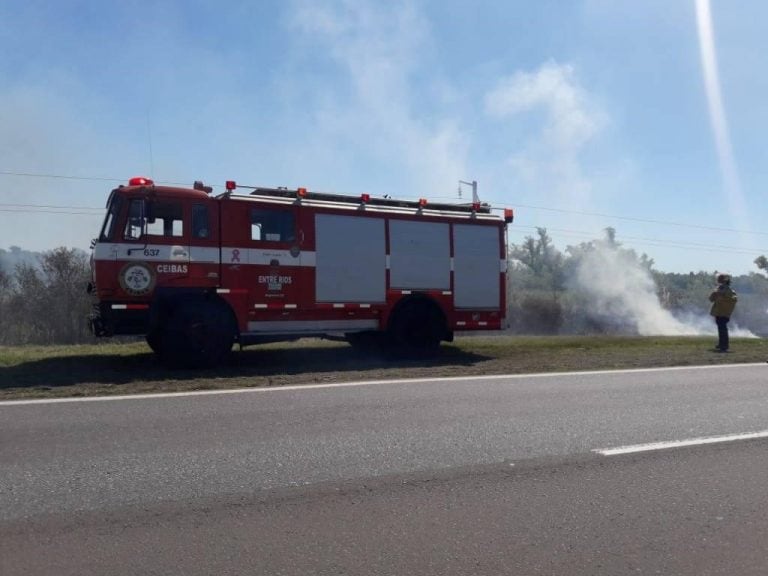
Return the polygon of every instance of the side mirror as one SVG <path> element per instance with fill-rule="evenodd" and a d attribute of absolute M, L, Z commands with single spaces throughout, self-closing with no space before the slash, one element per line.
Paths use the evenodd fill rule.
<path fill-rule="evenodd" d="M 142 237 L 144 232 L 145 222 L 142 218 L 131 217 L 129 221 L 125 236 L 128 239 L 136 240 Z"/>

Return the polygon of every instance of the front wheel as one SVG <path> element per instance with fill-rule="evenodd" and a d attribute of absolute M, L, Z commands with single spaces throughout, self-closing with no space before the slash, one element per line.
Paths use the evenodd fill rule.
<path fill-rule="evenodd" d="M 172 364 L 187 367 L 212 367 L 222 362 L 231 350 L 235 339 L 236 326 L 230 310 L 223 302 L 200 300 L 190 300 L 176 305 L 168 311 L 167 321 L 162 331 L 160 350 L 162 358 Z"/>
<path fill-rule="evenodd" d="M 158 330 L 152 330 L 146 335 L 145 339 L 148 345 L 153 352 L 157 355 L 162 357 L 162 333 Z"/>

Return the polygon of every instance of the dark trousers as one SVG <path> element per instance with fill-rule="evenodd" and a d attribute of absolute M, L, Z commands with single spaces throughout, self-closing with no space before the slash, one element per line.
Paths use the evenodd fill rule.
<path fill-rule="evenodd" d="M 729 333 L 727 325 L 729 321 L 729 317 L 723 317 L 719 316 L 715 318 L 718 330 L 718 348 L 723 351 L 727 351 L 729 348 Z"/>

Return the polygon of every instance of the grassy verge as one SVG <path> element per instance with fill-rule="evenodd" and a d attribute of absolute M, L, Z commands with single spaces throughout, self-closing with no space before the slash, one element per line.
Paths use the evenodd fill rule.
<path fill-rule="evenodd" d="M 444 345 L 435 357 L 422 360 L 405 360 L 358 352 L 345 344 L 308 339 L 297 343 L 267 345 L 234 352 L 230 363 L 214 370 L 189 371 L 168 369 L 159 363 L 144 344 L 118 344 L 53 347 L 0 347 L 0 399 L 82 396 L 298 384 L 360 380 L 589 370 L 762 362 L 768 360 L 768 341 L 757 339 L 732 339 L 732 353 L 718 354 L 711 351 L 712 338 L 682 337 L 534 337 L 490 336 L 458 338 L 452 345 Z"/>

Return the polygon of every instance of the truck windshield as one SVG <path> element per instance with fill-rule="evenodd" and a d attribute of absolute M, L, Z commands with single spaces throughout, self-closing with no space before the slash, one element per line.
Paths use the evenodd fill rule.
<path fill-rule="evenodd" d="M 107 212 L 104 220 L 99 238 L 100 241 L 109 242 L 114 238 L 115 225 L 122 205 L 122 197 L 113 193 L 107 205 Z"/>

